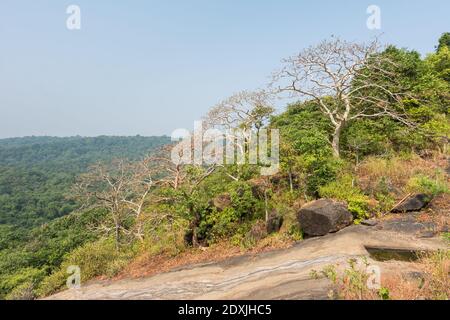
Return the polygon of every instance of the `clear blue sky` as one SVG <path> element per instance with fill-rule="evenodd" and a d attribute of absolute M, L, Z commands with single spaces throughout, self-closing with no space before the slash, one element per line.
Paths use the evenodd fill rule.
<path fill-rule="evenodd" d="M 189 128 L 214 104 L 239 90 L 263 87 L 272 71 L 278 67 L 281 59 L 334 34 L 349 40 L 367 40 L 379 32 L 366 29 L 367 8 L 371 3 L 381 7 L 383 41 L 427 53 L 432 51 L 441 33 L 450 30 L 450 1 L 446 0 L 381 0 L 310 1 L 294 0 L 164 0 L 158 1 L 120 0 L 73 0 L 69 1 L 49 0 L 0 0 L 0 138 L 33 135 L 150 135 L 169 134 L 176 128 Z M 66 27 L 66 9 L 71 3 L 81 7 L 81 31 L 69 31 Z"/>

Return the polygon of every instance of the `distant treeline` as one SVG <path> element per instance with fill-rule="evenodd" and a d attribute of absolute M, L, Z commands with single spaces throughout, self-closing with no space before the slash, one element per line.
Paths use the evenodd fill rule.
<path fill-rule="evenodd" d="M 102 136 L 98 137 L 69 137 L 65 138 L 51 137 L 33 137 L 0 139 L 0 224 L 5 224 L 25 227 L 27 228 L 40 225 L 53 219 L 70 213 L 77 205 L 72 201 L 68 201 L 65 196 L 74 181 L 75 177 L 86 170 L 91 165 L 98 162 L 107 162 L 117 158 L 137 159 L 146 155 L 156 148 L 169 142 L 170 138 L 165 136 L 159 137 L 145 137 L 141 136 L 125 137 L 117 137 Z"/>

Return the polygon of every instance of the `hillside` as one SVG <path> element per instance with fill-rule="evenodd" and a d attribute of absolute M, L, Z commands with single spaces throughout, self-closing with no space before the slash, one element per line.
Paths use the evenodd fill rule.
<path fill-rule="evenodd" d="M 67 198 L 77 176 L 84 172 L 92 165 L 99 162 L 107 163 L 117 158 L 140 159 L 171 140 L 167 137 L 112 137 L 103 136 L 91 138 L 79 137 L 58 138 L 54 137 L 35 137 L 0 139 L 0 297 L 29 277 L 36 279 L 42 278 L 60 264 L 64 255 L 86 242 L 98 238 L 88 227 L 104 215 L 102 211 L 90 211 L 83 213 L 70 214 L 78 205 L 75 201 Z"/>
<path fill-rule="evenodd" d="M 0 226 L 4 224 L 25 227 L 33 227 L 70 213 L 77 205 L 72 201 L 67 201 L 65 197 L 76 176 L 87 170 L 90 165 L 99 162 L 107 162 L 117 158 L 139 159 L 157 147 L 169 142 L 169 137 L 110 137 L 105 136 L 92 138 L 74 137 L 63 138 L 49 137 L 35 137 L 0 139 Z"/>
<path fill-rule="evenodd" d="M 377 42 L 356 43 L 333 37 L 284 60 L 267 90 L 238 92 L 211 108 L 203 118 L 209 133 L 191 135 L 191 141 L 149 152 L 157 146 L 167 142 L 168 138 L 41 138 L 9 139 L 1 142 L 0 177 L 0 299 L 33 299 L 51 296 L 67 288 L 68 280 L 88 291 L 87 298 L 241 298 L 256 297 L 253 290 L 288 289 L 287 298 L 305 297 L 293 290 L 286 272 L 298 272 L 299 284 L 313 271 L 303 267 L 321 261 L 331 265 L 318 264 L 315 276 L 328 278 L 334 282 L 337 299 L 399 299 L 410 293 L 413 299 L 448 299 L 450 295 L 448 238 L 450 181 L 448 175 L 450 119 L 450 43 L 445 33 L 439 42 L 445 44 L 424 58 L 416 51 L 389 46 L 380 48 Z M 372 274 L 357 269 L 355 257 L 361 255 L 362 266 L 372 255 L 370 246 L 384 247 L 380 255 L 396 256 L 413 253 L 419 261 L 417 268 L 425 268 L 423 277 L 413 276 L 412 289 L 399 292 L 397 284 L 381 283 L 371 288 L 366 280 Z M 247 265 L 228 260 L 218 267 L 196 268 L 131 283 L 144 291 L 130 289 L 127 277 L 155 275 L 194 263 L 215 261 L 242 253 L 258 252 L 295 245 L 293 249 Z M 97 279 L 124 279 L 104 290 L 102 297 L 97 295 Z M 225 133 L 233 149 L 211 137 L 211 131 Z M 275 114 L 275 99 L 289 99 L 283 112 Z M 338 272 L 340 260 L 332 255 L 338 253 L 350 264 L 343 274 Z M 221 294 L 206 295 L 209 281 L 213 291 L 232 290 L 229 297 Z M 242 279 L 244 287 L 255 279 L 259 284 L 246 290 L 233 286 Z M 203 155 L 203 161 L 186 161 L 188 155 Z M 186 295 L 176 296 L 167 291 L 168 286 L 176 287 L 176 293 L 185 291 Z M 149 292 L 147 285 L 162 284 L 159 292 Z M 275 275 L 266 288 L 266 273 Z M 260 140 L 269 133 L 271 146 Z M 111 161 L 124 156 L 136 161 Z M 78 206 L 76 202 L 84 205 L 75 213 L 66 215 Z M 401 270 L 401 264 L 395 259 L 393 269 Z M 189 283 L 180 283 L 174 276 L 187 279 Z M 227 162 L 217 157 L 226 151 Z M 283 294 L 257 298 L 281 298 Z M 94 287 L 84 286 L 94 280 Z"/>

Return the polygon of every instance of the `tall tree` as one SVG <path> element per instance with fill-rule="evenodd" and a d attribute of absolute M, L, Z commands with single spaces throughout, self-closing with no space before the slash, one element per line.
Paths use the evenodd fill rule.
<path fill-rule="evenodd" d="M 272 95 L 265 91 L 242 91 L 225 99 L 209 110 L 204 119 L 207 128 L 219 129 L 221 134 L 226 138 L 227 148 L 236 151 L 231 154 L 232 158 L 232 165 L 223 166 L 227 175 L 231 178 L 236 181 L 240 180 L 245 170 L 246 162 L 250 155 L 250 146 L 251 142 L 261 138 L 262 134 L 261 130 L 267 124 L 270 117 L 275 111 L 272 100 Z M 227 157 L 231 156 L 227 150 Z M 227 158 L 227 164 L 231 160 Z M 253 149 L 252 151 L 258 151 Z"/>
<path fill-rule="evenodd" d="M 439 40 L 439 45 L 438 43 L 437 50 L 438 52 L 445 48 L 445 47 L 450 48 L 450 32 L 446 32 L 444 33 L 443 33 Z"/>
<path fill-rule="evenodd" d="M 205 118 L 208 127 L 218 127 L 224 129 L 236 129 L 238 128 L 246 130 L 255 129 L 257 130 L 263 127 L 269 117 L 274 111 L 272 104 L 270 95 L 264 91 L 248 92 L 250 91 L 241 91 L 224 100 L 212 108 L 208 113 Z"/>
<path fill-rule="evenodd" d="M 333 130 L 330 142 L 335 156 L 340 157 L 340 140 L 342 131 L 351 121 L 362 118 L 371 118 L 385 116 L 391 117 L 407 125 L 411 125 L 407 117 L 392 106 L 401 103 L 403 93 L 397 83 L 393 83 L 396 78 L 395 64 L 385 56 L 380 54 L 380 47 L 377 40 L 367 44 L 358 44 L 334 38 L 302 51 L 297 55 L 283 60 L 284 66 L 275 73 L 273 83 L 276 87 L 278 92 L 287 92 L 290 97 L 299 97 L 316 101 L 318 109 L 328 118 Z M 373 81 L 374 77 L 382 78 L 386 81 Z M 372 95 L 366 94 L 370 88 Z"/>

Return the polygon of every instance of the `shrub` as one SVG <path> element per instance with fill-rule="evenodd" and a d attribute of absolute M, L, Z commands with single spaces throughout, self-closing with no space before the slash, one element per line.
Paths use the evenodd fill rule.
<path fill-rule="evenodd" d="M 225 208 L 224 210 L 220 211 L 215 210 L 206 217 L 206 219 L 201 222 L 200 226 L 200 230 L 204 230 L 204 232 L 211 243 L 215 242 L 225 237 L 230 236 L 236 232 L 239 225 L 240 216 L 237 211 L 233 208 Z"/>
<path fill-rule="evenodd" d="M 200 223 L 199 233 L 206 238 L 205 240 L 210 244 L 231 236 L 235 234 L 242 234 L 242 227 L 246 222 L 250 222 L 260 217 L 262 212 L 262 202 L 256 199 L 253 194 L 251 186 L 245 182 L 231 182 L 227 189 L 231 199 L 231 203 L 229 207 L 226 207 L 222 210 L 207 208 L 202 211 L 202 219 Z"/>
<path fill-rule="evenodd" d="M 344 175 L 337 180 L 319 189 L 320 196 L 324 198 L 329 198 L 337 200 L 346 201 L 348 204 L 348 208 L 350 212 L 354 215 L 355 221 L 357 223 L 369 217 L 370 201 L 369 197 L 363 194 L 361 190 L 355 186 L 354 178 L 350 175 Z"/>
<path fill-rule="evenodd" d="M 298 223 L 290 225 L 287 231 L 287 235 L 289 236 L 291 240 L 296 241 L 298 241 L 303 240 L 304 236 L 303 232 L 299 224 Z"/>
<path fill-rule="evenodd" d="M 245 182 L 234 182 L 230 184 L 229 191 L 231 197 L 232 207 L 235 211 L 235 215 L 241 218 L 249 218 L 258 211 L 258 200 L 254 197 L 251 186 Z"/>
<path fill-rule="evenodd" d="M 450 232 L 444 232 L 442 235 L 443 239 L 447 241 L 449 244 L 450 242 Z"/>
<path fill-rule="evenodd" d="M 90 243 L 76 249 L 65 258 L 59 270 L 58 270 L 43 280 L 37 291 L 40 296 L 45 296 L 56 292 L 64 286 L 68 277 L 67 270 L 68 266 L 79 266 L 81 273 L 81 283 L 85 282 L 99 276 L 106 276 L 111 277 L 117 274 L 135 255 L 135 251 L 133 246 L 128 246 L 126 250 L 116 251 L 114 242 L 108 239 L 104 239 L 99 241 Z"/>
<path fill-rule="evenodd" d="M 34 285 L 42 280 L 45 276 L 45 270 L 33 268 L 30 267 L 19 270 L 13 275 L 4 275 L 0 281 L 1 287 L 1 292 L 8 292 L 5 298 L 8 299 L 32 299 L 34 296 L 33 289 L 34 291 Z"/>
<path fill-rule="evenodd" d="M 320 188 L 335 180 L 339 171 L 343 168 L 343 163 L 341 160 L 331 157 L 324 158 L 320 158 L 313 156 L 308 156 L 303 158 L 305 158 L 306 176 L 307 176 L 306 183 L 306 192 L 310 195 L 317 196 L 320 192 Z"/>
<path fill-rule="evenodd" d="M 389 299 L 389 292 L 388 288 L 372 289 L 368 287 L 369 280 L 372 274 L 368 272 L 369 264 L 366 257 L 361 257 L 361 259 L 348 259 L 348 267 L 341 272 L 337 270 L 336 265 L 329 265 L 323 268 L 320 272 L 313 270 L 310 273 L 311 278 L 315 279 L 326 278 L 332 282 L 333 288 L 329 293 L 329 297 L 332 299 L 359 300 L 372 300 L 381 299 L 385 300 Z"/>
<path fill-rule="evenodd" d="M 68 275 L 65 270 L 61 268 L 45 278 L 43 280 L 39 285 L 36 291 L 37 296 L 41 297 L 45 297 L 55 293 L 59 290 L 65 285 Z"/>
<path fill-rule="evenodd" d="M 427 194 L 433 196 L 433 197 L 442 194 L 450 192 L 448 185 L 445 179 L 442 175 L 437 174 L 435 179 L 431 179 L 430 177 L 423 175 L 418 175 L 410 179 L 407 186 L 408 190 L 412 192 L 418 192 Z"/>
<path fill-rule="evenodd" d="M 18 286 L 13 289 L 5 298 L 7 300 L 34 300 L 36 297 L 34 290 L 35 284 L 32 282 L 24 282 Z"/>

